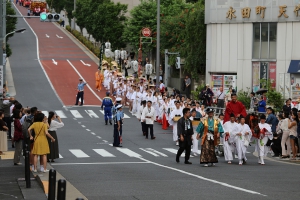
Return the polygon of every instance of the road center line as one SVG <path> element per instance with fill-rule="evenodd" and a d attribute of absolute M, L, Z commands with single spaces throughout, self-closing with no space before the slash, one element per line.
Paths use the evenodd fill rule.
<path fill-rule="evenodd" d="M 215 180 L 203 177 L 204 176 L 201 176 L 187 172 L 182 170 L 167 166 L 157 163 L 153 162 L 143 158 L 139 157 L 136 158 L 139 158 L 141 160 L 146 161 L 144 162 L 150 163 L 154 165 L 168 169 L 179 172 L 183 174 L 184 174 L 195 177 L 196 178 L 206 181 L 221 185 L 223 186 L 237 190 L 248 193 L 253 194 L 264 196 L 268 196 L 263 194 L 262 194 L 258 192 L 250 190 L 235 186 L 222 182 Z"/>
<path fill-rule="evenodd" d="M 51 163 L 52 166 L 59 165 L 102 165 L 117 164 L 151 164 L 148 162 L 97 162 L 93 163 L 53 163 L 53 164 Z"/>
<path fill-rule="evenodd" d="M 71 65 L 74 70 L 79 76 L 81 78 L 84 80 L 85 80 L 79 72 L 69 60 L 67 58 L 67 62 Z M 98 100 L 102 102 L 102 100 L 93 90 L 89 85 L 88 83 L 87 85 L 86 85 L 89 89 L 95 96 Z"/>

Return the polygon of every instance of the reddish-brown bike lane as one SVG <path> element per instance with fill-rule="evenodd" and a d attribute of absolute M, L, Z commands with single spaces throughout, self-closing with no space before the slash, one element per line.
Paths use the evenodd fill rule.
<path fill-rule="evenodd" d="M 24 18 L 36 34 L 38 38 L 39 56 L 42 66 L 47 74 L 56 92 L 62 101 L 64 105 L 74 105 L 77 92 L 76 88 L 80 77 L 84 79 L 89 84 L 85 88 L 84 105 L 101 105 L 101 98 L 103 98 L 105 94 L 104 88 L 100 93 L 95 90 L 95 79 L 94 77 L 98 67 L 83 50 L 79 47 L 59 28 L 55 24 L 48 22 L 40 22 L 39 18 L 32 18 L 28 19 Z M 17 7 L 22 14 L 22 15 L 26 15 L 27 11 L 26 8 L 21 7 Z"/>

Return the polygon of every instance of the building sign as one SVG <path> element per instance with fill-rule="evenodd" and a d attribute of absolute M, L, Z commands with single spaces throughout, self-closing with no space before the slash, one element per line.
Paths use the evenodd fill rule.
<path fill-rule="evenodd" d="M 283 22 L 300 21 L 300 16 L 299 12 L 300 10 L 300 0 L 275 0 L 271 2 L 265 1 L 241 0 L 224 0 L 220 1 L 216 0 L 205 0 L 205 24 L 216 23 L 233 23 L 256 22 Z"/>
<path fill-rule="evenodd" d="M 271 82 L 272 86 L 272 88 L 276 88 L 276 62 L 269 62 L 269 78 Z"/>
<path fill-rule="evenodd" d="M 253 70 L 252 73 L 252 88 L 253 92 L 256 92 L 260 87 L 260 62 L 253 62 L 252 65 L 253 68 L 251 69 Z"/>

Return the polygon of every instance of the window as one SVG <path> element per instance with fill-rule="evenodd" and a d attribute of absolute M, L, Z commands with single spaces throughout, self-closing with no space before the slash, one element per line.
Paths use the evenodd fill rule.
<path fill-rule="evenodd" d="M 277 30 L 277 23 L 254 23 L 253 26 L 253 59 L 276 59 L 276 50 Z"/>

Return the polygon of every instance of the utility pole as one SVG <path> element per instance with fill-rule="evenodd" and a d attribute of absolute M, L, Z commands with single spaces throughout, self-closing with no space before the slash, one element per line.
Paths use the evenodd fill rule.
<path fill-rule="evenodd" d="M 160 68 L 160 0 L 157 0 L 157 39 L 156 56 L 156 87 L 158 90 L 159 86 L 160 76 L 159 72 Z"/>
<path fill-rule="evenodd" d="M 6 45 L 6 41 L 3 40 L 6 40 L 6 11 L 6 6 L 7 0 L 3 0 L 3 5 L 2 10 L 3 8 L 2 21 L 2 43 L 5 44 L 5 46 L 3 46 L 2 54 L 2 59 L 6 59 Z M 1 65 L 3 65 L 3 83 L 6 83 L 6 60 L 2 60 Z M 3 55 L 4 53 L 5 55 L 4 57 Z M 0 89 L 2 89 L 1 87 Z"/>
<path fill-rule="evenodd" d="M 3 72 L 3 46 L 2 48 L 3 40 L 5 35 L 3 35 L 3 31 L 1 31 L 0 34 L 0 42 L 1 46 L 0 51 L 0 69 L 2 69 L 2 76 L 4 76 L 5 72 Z M 4 19 L 3 21 L 3 5 L 6 3 L 5 0 L 2 0 L 0 3 L 0 30 L 3 30 L 6 25 L 4 24 L 3 23 Z M 1 80 L 0 87 L 0 93 L 1 93 L 3 85 L 2 81 Z"/>

